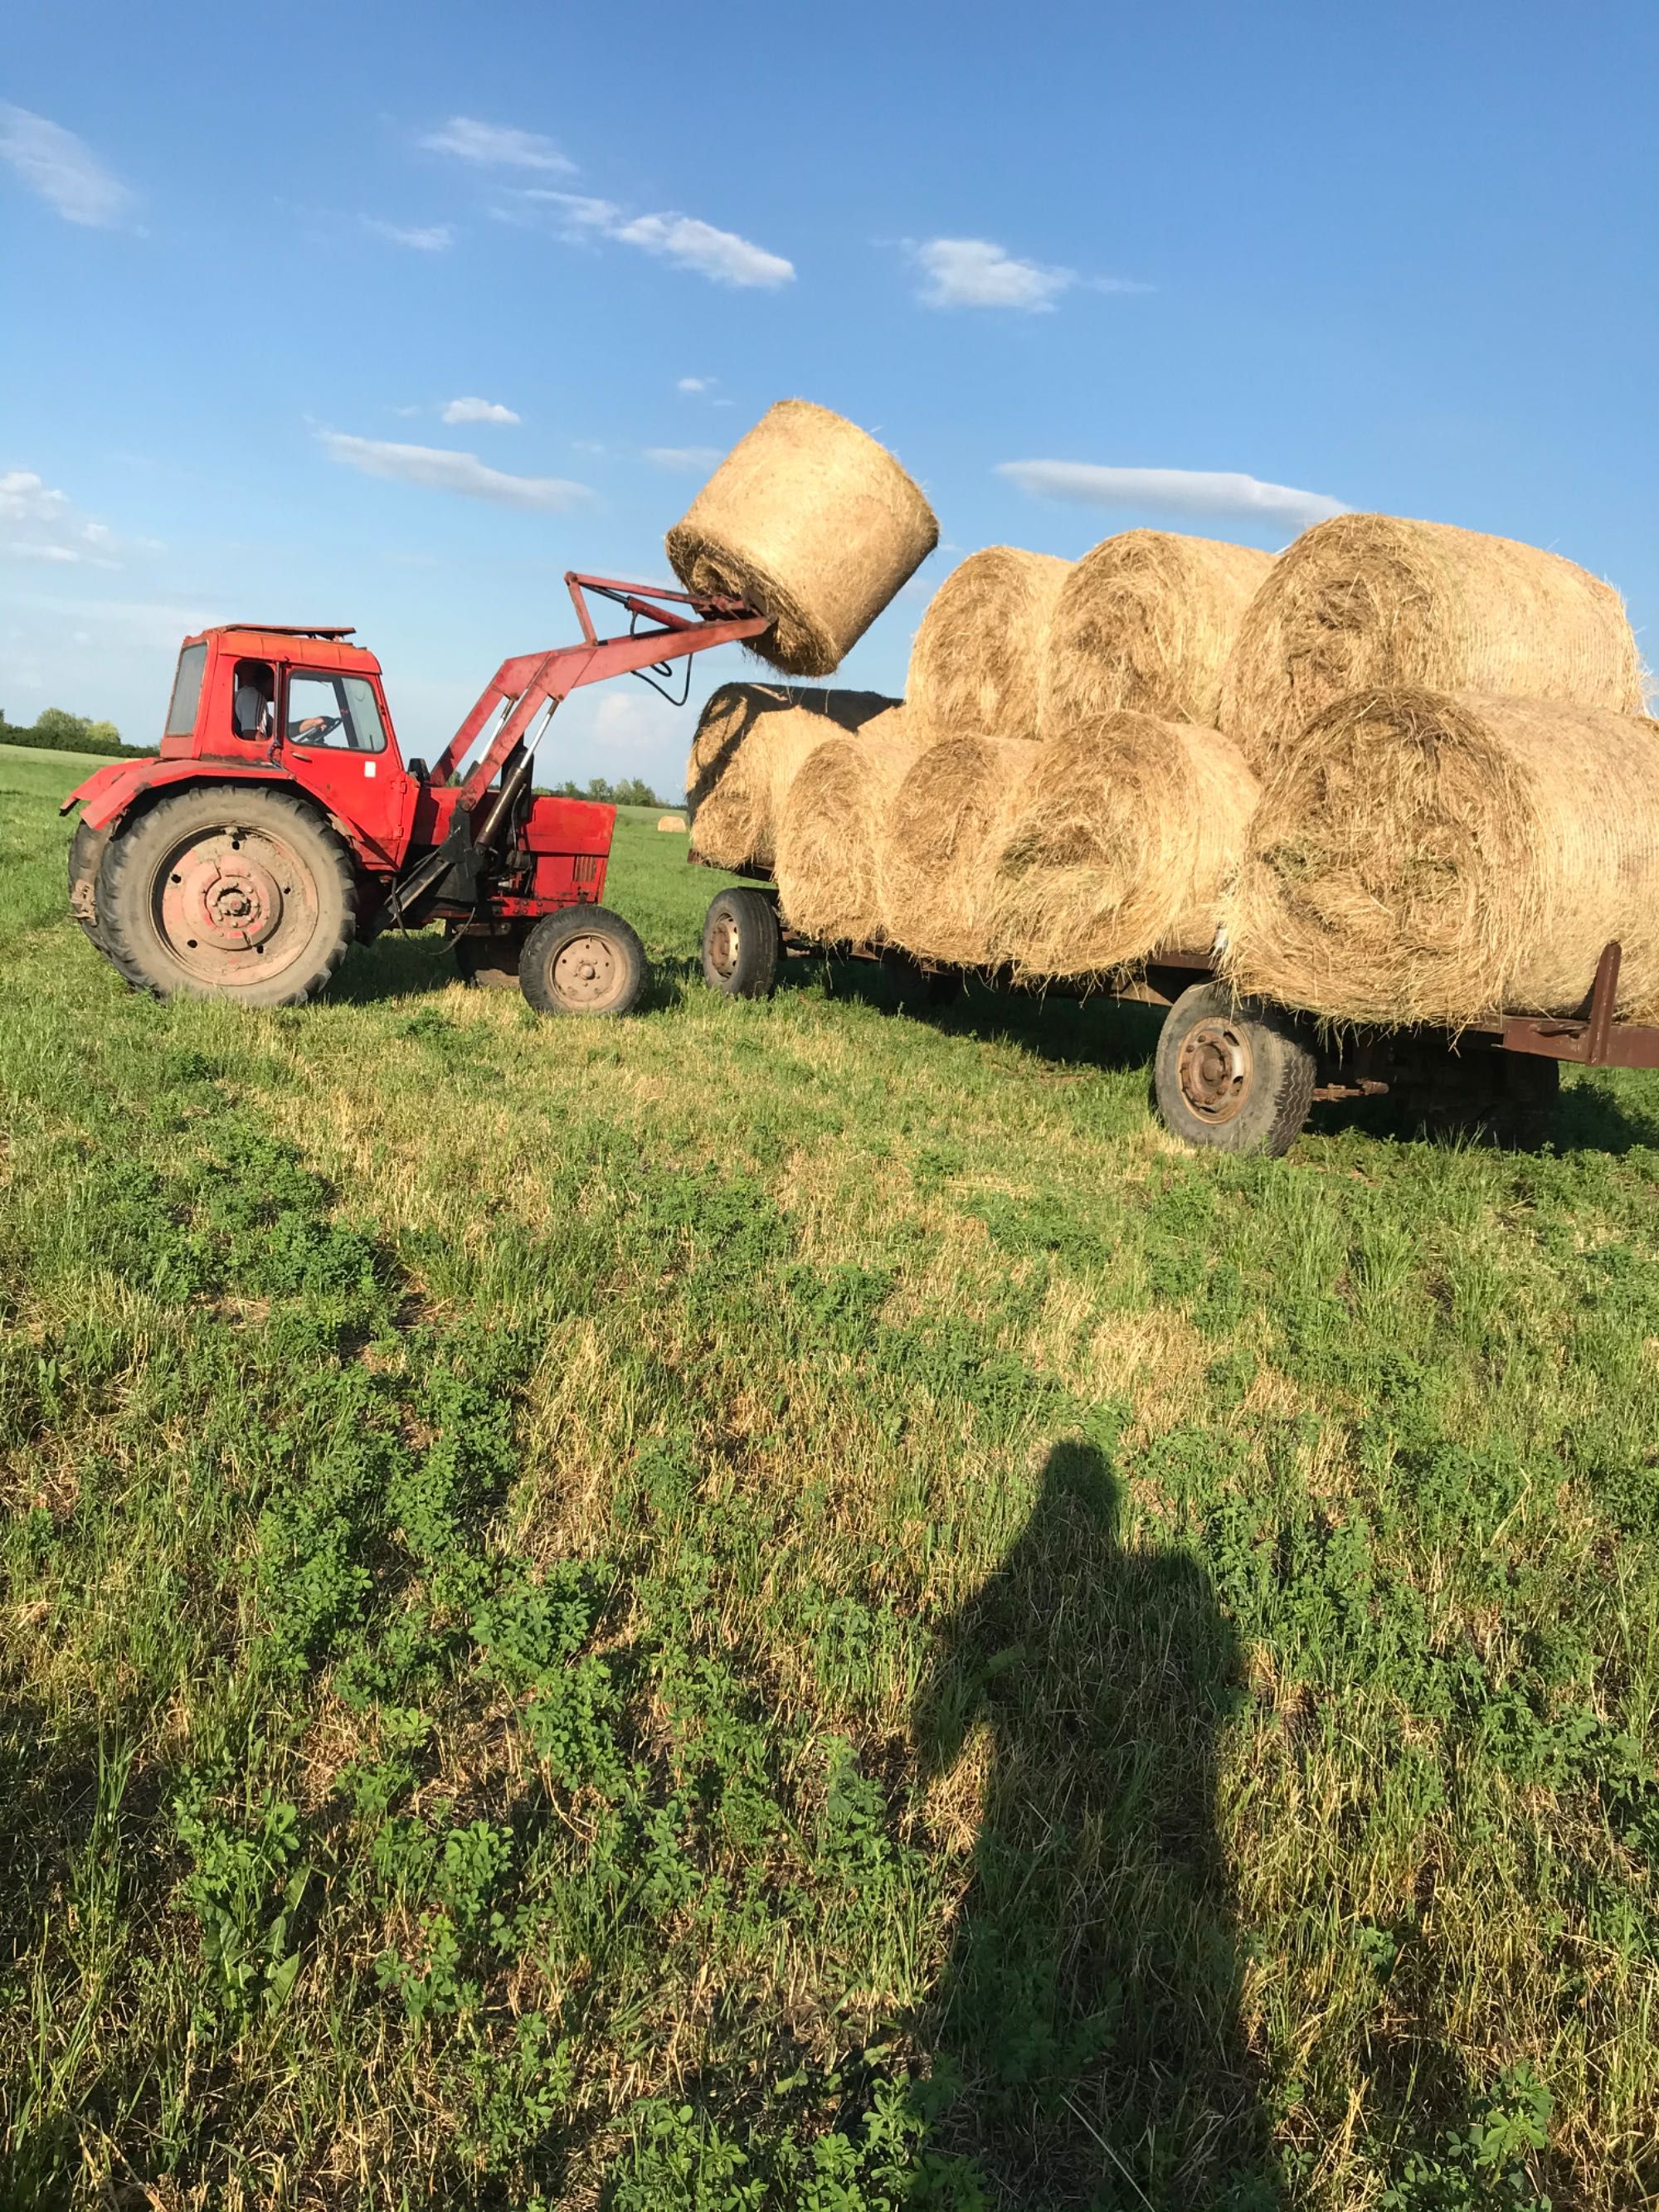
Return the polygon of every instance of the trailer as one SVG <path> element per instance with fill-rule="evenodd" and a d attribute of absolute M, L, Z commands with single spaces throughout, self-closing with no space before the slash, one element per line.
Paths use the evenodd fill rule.
<path fill-rule="evenodd" d="M 1615 941 L 1604 948 L 1580 1009 L 1570 1018 L 1517 1014 L 1460 1030 L 1340 1029 L 1292 1009 L 1238 998 L 1218 976 L 1212 953 L 1164 948 L 1131 975 L 1097 976 L 1047 988 L 1068 997 L 1094 995 L 1165 1009 L 1153 1063 L 1152 1095 L 1166 1127 L 1192 1147 L 1280 1157 L 1294 1144 L 1316 1103 L 1389 1096 L 1431 1118 L 1489 1126 L 1503 1135 L 1522 1138 L 1544 1128 L 1558 1098 L 1560 1066 L 1659 1068 L 1659 1026 L 1615 1022 L 1621 950 Z M 827 945 L 792 930 L 779 908 L 775 885 L 758 880 L 716 893 L 707 911 L 702 935 L 702 971 L 712 988 L 727 996 L 769 997 L 786 960 L 830 957 L 882 963 L 910 1006 L 945 1005 L 969 979 L 1013 988 L 1008 972 L 933 963 L 884 942 Z"/>

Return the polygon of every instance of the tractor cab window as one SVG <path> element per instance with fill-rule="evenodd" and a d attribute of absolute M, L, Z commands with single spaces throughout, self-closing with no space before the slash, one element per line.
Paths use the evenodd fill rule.
<path fill-rule="evenodd" d="M 270 663 L 244 659 L 235 665 L 233 690 L 232 721 L 234 736 L 252 741 L 270 738 L 275 729 L 276 672 Z"/>
<path fill-rule="evenodd" d="M 286 726 L 288 742 L 303 747 L 325 746 L 376 754 L 385 750 L 386 738 L 372 683 L 360 676 L 295 671 L 289 678 Z"/>
<path fill-rule="evenodd" d="M 184 647 L 180 653 L 164 732 L 168 737 L 190 736 L 194 731 L 208 650 L 205 642 Z"/>

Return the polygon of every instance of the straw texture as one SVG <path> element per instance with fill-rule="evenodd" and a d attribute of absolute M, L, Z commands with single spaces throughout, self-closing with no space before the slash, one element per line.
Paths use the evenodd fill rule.
<path fill-rule="evenodd" d="M 665 548 L 676 573 L 690 592 L 738 597 L 771 618 L 771 626 L 750 648 L 785 672 L 821 677 L 830 672 L 937 544 L 938 523 L 924 495 L 893 458 L 852 422 L 809 402 L 790 399 L 775 404 L 720 463 L 684 518 L 668 533 Z"/>
<path fill-rule="evenodd" d="M 853 735 L 822 739 L 799 769 L 790 786 L 777 838 L 776 874 L 782 914 L 792 927 L 825 943 L 872 944 L 882 937 L 884 908 L 878 830 L 920 746 L 903 708 L 895 707 Z"/>
<path fill-rule="evenodd" d="M 770 872 L 787 780 L 811 746 L 833 729 L 855 730 L 896 703 L 879 694 L 785 684 L 732 684 L 710 694 L 695 732 L 687 766 L 687 804 L 690 819 L 690 850 L 699 857 L 735 871 Z M 785 721 L 782 727 L 769 726 L 795 714 L 806 716 L 810 722 Z"/>
<path fill-rule="evenodd" d="M 1316 526 L 1281 556 L 1245 613 L 1224 676 L 1220 721 L 1258 766 L 1337 699 L 1357 690 L 1405 686 L 1574 701 L 1620 713 L 1639 713 L 1643 703 L 1639 658 L 1621 600 L 1611 586 L 1562 557 L 1528 545 L 1441 525 L 1370 514 L 1346 514 Z"/>
<path fill-rule="evenodd" d="M 1619 1012 L 1650 1018 L 1659 1007 L 1659 725 L 1588 706 L 1396 688 L 1355 693 L 1315 720 L 1267 777 L 1228 915 L 1225 972 L 1238 990 L 1357 1023 L 1464 1024 L 1508 1012 L 1572 1012 L 1585 1000 L 1603 945 L 1617 938 L 1624 949 Z"/>
<path fill-rule="evenodd" d="M 992 856 L 1019 811 L 1038 747 L 1018 739 L 956 735 L 936 740 L 921 750 L 895 794 L 879 838 L 884 927 L 887 939 L 916 954 L 965 965 L 982 965 L 991 958 L 986 906 Z"/>
<path fill-rule="evenodd" d="M 1052 556 L 997 545 L 970 555 L 945 578 L 926 610 L 913 643 L 907 683 L 907 706 L 940 735 L 981 733 L 1034 742 L 1039 735 L 1040 687 L 1053 611 L 1071 565 Z"/>
<path fill-rule="evenodd" d="M 1249 547 L 1142 528 L 1121 533 L 1097 545 L 1072 568 L 1060 591 L 1049 632 L 1042 710 L 1044 735 L 1059 733 L 1070 726 L 1121 708 L 1213 728 L 1219 715 L 1223 672 L 1246 609 L 1273 567 L 1274 556 Z"/>
<path fill-rule="evenodd" d="M 1238 749 L 1215 732 L 1121 710 L 1076 726 L 1039 748 L 1028 781 L 1024 808 L 1002 842 L 988 894 L 991 946 L 1021 975 L 1036 977 L 1101 974 L 1136 966 L 1159 947 L 1207 951 L 1216 933 L 1224 893 L 1243 854 L 1258 787 Z"/>

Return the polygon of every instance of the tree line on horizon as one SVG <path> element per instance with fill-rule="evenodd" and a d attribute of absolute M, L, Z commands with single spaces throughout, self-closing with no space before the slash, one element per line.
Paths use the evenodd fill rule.
<path fill-rule="evenodd" d="M 144 757 L 155 749 L 125 744 L 116 725 L 106 720 L 94 720 L 55 707 L 44 709 L 31 726 L 12 724 L 0 708 L 0 744 L 118 758 Z"/>

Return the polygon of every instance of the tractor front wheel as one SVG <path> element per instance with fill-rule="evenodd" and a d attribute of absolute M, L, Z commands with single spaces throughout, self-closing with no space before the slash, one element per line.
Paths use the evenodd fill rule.
<path fill-rule="evenodd" d="M 227 997 L 255 1007 L 301 1004 L 322 992 L 343 957 L 355 930 L 356 901 L 350 862 L 342 842 L 311 809 L 277 790 L 235 784 L 200 786 L 162 799 L 111 841 L 100 867 L 96 902 L 99 942 L 129 983 L 159 996 Z"/>
<path fill-rule="evenodd" d="M 583 905 L 562 909 L 538 921 L 525 941 L 518 968 L 520 987 L 530 1006 L 544 1014 L 619 1017 L 635 1010 L 647 984 L 648 969 L 642 945 L 633 928 L 622 918 L 600 907 Z"/>

